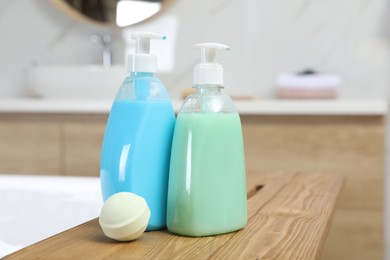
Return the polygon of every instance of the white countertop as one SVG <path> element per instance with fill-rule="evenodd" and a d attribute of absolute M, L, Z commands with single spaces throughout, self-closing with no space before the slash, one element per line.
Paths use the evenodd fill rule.
<path fill-rule="evenodd" d="M 255 99 L 251 100 L 236 100 L 234 102 L 240 114 L 245 115 L 386 115 L 388 110 L 388 102 L 384 99 L 369 99 L 361 100 L 357 99 L 329 100 L 270 100 Z M 0 99 L 0 113 L 27 113 L 76 114 L 105 114 L 109 113 L 113 101 L 103 100 L 84 100 L 40 99 L 25 99 Z M 176 112 L 179 110 L 183 100 L 173 100 L 173 107 Z"/>

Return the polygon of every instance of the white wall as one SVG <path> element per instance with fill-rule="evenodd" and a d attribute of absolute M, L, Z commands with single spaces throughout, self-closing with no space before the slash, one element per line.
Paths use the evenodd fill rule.
<path fill-rule="evenodd" d="M 109 32 L 114 36 L 114 62 L 118 62 L 123 63 L 124 51 L 123 42 L 120 31 L 110 30 L 91 25 L 87 25 L 81 24 L 69 18 L 50 4 L 48 0 L 0 0 L 0 97 L 16 97 L 26 95 L 26 68 L 32 64 L 80 64 L 101 63 L 101 47 L 90 42 L 90 36 L 96 33 L 101 34 Z"/>
<path fill-rule="evenodd" d="M 173 4 L 160 16 L 146 23 L 131 27 L 127 30 L 155 29 L 169 34 L 167 44 L 175 47 L 171 55 L 174 66 L 172 73 L 162 73 L 161 77 L 174 97 L 179 96 L 182 88 L 191 86 L 192 68 L 198 59 L 198 52 L 191 47 L 194 43 L 206 41 L 216 41 L 231 45 L 232 49 L 229 53 L 220 53 L 219 59 L 225 68 L 226 92 L 236 95 L 258 95 L 272 98 L 275 79 L 280 72 L 298 71 L 309 66 L 322 71 L 339 73 L 346 81 L 340 92 L 340 96 L 347 98 L 368 98 L 387 97 L 389 78 L 389 58 L 388 31 L 386 18 L 388 11 L 386 0 L 329 0 L 325 1 L 303 0 L 196 0 L 174 0 Z M 91 34 L 109 32 L 115 36 L 114 62 L 123 64 L 125 47 L 120 35 L 120 31 L 96 26 L 82 24 L 67 17 L 51 5 L 48 0 L 0 0 L 0 97 L 13 96 L 22 96 L 26 94 L 25 70 L 31 63 L 50 64 L 83 64 L 100 63 L 101 48 L 88 41 Z M 167 23 L 167 17 L 175 18 L 176 24 Z"/>
<path fill-rule="evenodd" d="M 199 41 L 220 41 L 232 45 L 233 50 L 228 54 L 221 54 L 221 60 L 225 65 L 226 81 L 234 94 L 254 94 L 268 97 L 273 95 L 273 87 L 275 79 L 280 72 L 297 71 L 310 66 L 319 70 L 339 73 L 345 78 L 345 84 L 340 93 L 341 97 L 355 98 L 364 97 L 370 98 L 387 96 L 389 77 L 389 54 L 387 22 L 385 19 L 388 13 L 387 0 L 329 0 L 325 1 L 303 0 L 246 0 L 212 1 L 204 0 L 192 1 L 188 0 L 178 2 L 169 13 L 178 14 L 181 20 L 178 38 L 178 75 L 190 73 L 189 62 L 182 59 L 185 57 L 193 63 L 196 57 L 188 46 Z M 182 76 L 179 81 L 183 87 L 189 81 L 190 77 Z M 179 88 L 173 80 L 172 84 L 175 88 Z"/>

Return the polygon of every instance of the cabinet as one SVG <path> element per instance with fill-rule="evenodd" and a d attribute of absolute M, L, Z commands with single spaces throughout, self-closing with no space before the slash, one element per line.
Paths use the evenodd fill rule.
<path fill-rule="evenodd" d="M 245 146 L 246 166 L 248 172 L 286 172 L 297 171 L 344 175 L 346 179 L 345 187 L 340 197 L 339 202 L 323 254 L 323 259 L 383 259 L 384 215 L 384 155 L 385 131 L 384 116 L 286 116 L 242 115 L 242 121 Z M 0 114 L 0 172 L 16 174 L 44 174 L 98 176 L 100 152 L 107 114 Z"/>
<path fill-rule="evenodd" d="M 331 229 L 325 247 L 322 259 L 383 259 L 384 216 L 384 148 L 385 138 L 384 116 L 321 116 L 317 117 L 309 116 L 243 116 L 242 120 L 246 153 L 247 171 L 288 171 L 319 172 L 327 174 L 339 174 L 346 177 L 346 183 L 340 198 Z"/>
<path fill-rule="evenodd" d="M 0 114 L 0 173 L 44 175 L 63 175 L 74 176 L 78 175 L 87 176 L 99 176 L 99 164 L 101 148 L 107 116 L 103 114 L 35 114 Z"/>

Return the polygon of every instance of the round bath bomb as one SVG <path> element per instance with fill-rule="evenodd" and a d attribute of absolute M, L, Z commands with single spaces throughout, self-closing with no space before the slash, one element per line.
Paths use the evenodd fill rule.
<path fill-rule="evenodd" d="M 113 239 L 120 241 L 128 241 L 136 239 L 142 235 L 148 224 L 150 216 L 150 210 L 144 198 L 141 197 L 133 193 L 127 192 L 121 192 L 113 195 L 105 202 L 102 208 L 99 219 L 99 223 L 105 235 Z"/>

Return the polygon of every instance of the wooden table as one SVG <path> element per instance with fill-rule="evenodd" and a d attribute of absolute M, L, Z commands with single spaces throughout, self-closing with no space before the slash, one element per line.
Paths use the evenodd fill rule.
<path fill-rule="evenodd" d="M 137 240 L 132 242 L 117 242 L 104 236 L 96 219 L 90 221 L 25 248 L 5 257 L 4 259 L 65 259 L 200 259 L 319 259 L 330 227 L 337 199 L 343 185 L 343 178 L 335 175 L 292 173 L 270 173 L 266 174 L 252 173 L 247 176 L 248 208 L 248 224 L 243 230 L 223 235 L 200 238 L 194 238 L 172 235 L 167 230 L 146 233 Z"/>

